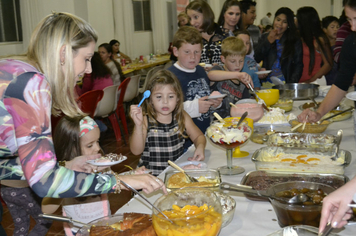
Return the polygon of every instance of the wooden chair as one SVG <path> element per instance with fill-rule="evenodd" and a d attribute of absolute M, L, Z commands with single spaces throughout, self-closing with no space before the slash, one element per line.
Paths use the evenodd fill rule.
<path fill-rule="evenodd" d="M 94 91 L 89 91 L 81 95 L 77 100 L 78 104 L 80 108 L 83 112 L 88 114 L 89 116 L 93 118 L 97 105 L 102 98 L 104 94 L 104 91 L 102 90 L 92 90 Z"/>

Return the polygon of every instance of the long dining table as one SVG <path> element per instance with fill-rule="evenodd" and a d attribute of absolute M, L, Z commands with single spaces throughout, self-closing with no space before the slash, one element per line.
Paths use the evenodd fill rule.
<path fill-rule="evenodd" d="M 242 193 L 232 192 L 228 192 L 236 200 L 236 207 L 234 217 L 231 223 L 221 230 L 219 235 L 226 236 L 235 235 L 250 236 L 254 235 L 259 236 L 268 235 L 276 231 L 281 229 L 278 223 L 276 215 L 271 204 L 267 201 L 255 201 L 247 199 Z M 346 120 L 331 123 L 324 133 L 337 135 L 336 134 L 339 129 L 343 129 L 343 137 L 339 148 L 350 151 L 352 156 L 356 156 L 356 147 L 353 119 L 352 117 Z M 256 170 L 255 165 L 251 160 L 252 154 L 258 149 L 266 145 L 256 144 L 250 140 L 239 148 L 250 153 L 248 156 L 243 158 L 233 158 L 233 165 L 239 165 L 245 168 L 246 171 L 242 174 L 236 175 L 222 175 L 222 181 L 237 184 L 239 184 L 246 173 Z M 226 165 L 226 150 L 218 147 L 207 140 L 204 162 L 208 164 L 208 168 L 216 169 L 220 166 Z M 116 212 L 116 214 L 127 212 L 133 212 L 152 213 L 151 207 L 136 194 L 130 201 Z M 348 225 L 341 229 L 335 230 L 332 232 L 342 236 L 351 235 L 356 235 L 356 225 Z M 350 179 L 356 174 L 356 163 L 353 157 L 350 165 L 345 170 L 345 175 Z M 187 158 L 193 156 L 195 148 L 191 147 L 188 151 L 179 158 L 175 163 L 187 162 Z M 162 195 L 163 191 L 158 191 L 151 194 L 146 194 L 142 192 L 152 203 Z M 294 101 L 293 109 L 291 112 L 298 115 L 301 111 L 298 106 L 308 101 Z M 165 173 L 169 167 L 158 176 L 163 180 Z M 352 101 L 347 101 L 347 105 L 353 105 Z M 321 96 L 315 100 L 322 101 Z"/>

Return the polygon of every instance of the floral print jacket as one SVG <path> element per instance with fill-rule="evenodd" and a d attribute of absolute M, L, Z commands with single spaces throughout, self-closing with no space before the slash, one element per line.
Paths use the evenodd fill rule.
<path fill-rule="evenodd" d="M 0 60 L 0 179 L 26 179 L 33 190 L 41 197 L 52 197 L 57 198 L 76 197 L 101 194 L 110 192 L 116 183 L 115 177 L 111 175 L 99 174 L 99 175 L 76 172 L 63 167 L 59 167 L 57 163 L 52 139 L 50 118 L 51 116 L 51 92 L 49 84 L 45 76 L 32 66 L 20 60 Z"/>

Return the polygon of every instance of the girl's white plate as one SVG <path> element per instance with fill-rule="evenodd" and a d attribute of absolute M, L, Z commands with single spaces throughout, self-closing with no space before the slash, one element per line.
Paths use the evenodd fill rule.
<path fill-rule="evenodd" d="M 263 74 L 268 74 L 272 72 L 272 70 L 267 70 L 265 71 L 258 71 L 254 73 L 258 75 Z"/>
<path fill-rule="evenodd" d="M 200 169 L 207 169 L 208 167 L 207 168 L 207 163 L 199 161 L 184 161 L 186 162 L 176 163 L 179 167 L 180 167 L 184 169 L 185 166 L 190 165 L 194 165 L 198 166 L 200 163 L 201 165 Z M 173 169 L 171 166 L 169 167 Z"/>
<path fill-rule="evenodd" d="M 86 162 L 92 165 L 99 166 L 112 166 L 120 163 L 126 160 L 128 158 L 125 156 L 123 156 L 121 160 L 117 161 L 109 162 L 96 162 L 96 160 L 87 160 Z"/>
<path fill-rule="evenodd" d="M 346 98 L 350 99 L 351 100 L 356 101 L 356 91 L 352 91 L 354 92 L 351 92 L 347 94 L 346 93 Z"/>
<path fill-rule="evenodd" d="M 213 95 L 208 97 L 208 99 L 211 99 L 222 98 L 228 95 L 226 94 L 221 94 L 219 95 Z"/>

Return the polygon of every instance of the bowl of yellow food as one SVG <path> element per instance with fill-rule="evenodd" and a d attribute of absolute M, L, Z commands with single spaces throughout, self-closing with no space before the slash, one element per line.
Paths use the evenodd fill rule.
<path fill-rule="evenodd" d="M 255 91 L 258 96 L 265 102 L 267 106 L 271 106 L 275 104 L 279 99 L 279 90 L 277 89 L 263 89 L 261 90 L 257 90 Z"/>
<path fill-rule="evenodd" d="M 222 224 L 222 210 L 220 202 L 218 198 L 213 191 L 201 188 L 183 188 L 172 192 L 157 199 L 154 205 L 167 216 L 169 220 L 156 210 L 153 207 L 152 220 L 153 226 L 158 236 L 178 236 L 182 235 L 201 236 L 215 236 L 219 234 Z"/>
<path fill-rule="evenodd" d="M 293 100 L 289 99 L 280 99 L 273 105 L 271 106 L 273 107 L 277 107 L 281 109 L 285 110 L 285 112 L 288 112 L 292 110 L 293 108 L 293 102 L 294 104 Z"/>

